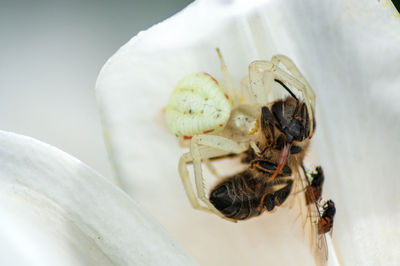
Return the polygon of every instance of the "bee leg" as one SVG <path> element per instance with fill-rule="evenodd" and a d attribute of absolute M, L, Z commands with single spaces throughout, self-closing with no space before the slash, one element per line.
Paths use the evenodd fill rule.
<path fill-rule="evenodd" d="M 275 208 L 276 204 L 273 193 L 269 193 L 262 196 L 261 203 L 259 207 L 261 209 L 263 209 L 265 207 L 267 211 L 271 211 Z"/>
<path fill-rule="evenodd" d="M 269 108 L 265 106 L 263 108 L 262 106 L 261 117 L 261 129 L 264 134 L 263 134 L 266 138 L 266 149 L 270 148 L 275 142 L 275 137 L 274 122 L 274 118 Z"/>
<path fill-rule="evenodd" d="M 267 180 L 270 181 L 274 180 L 281 171 L 286 164 L 290 151 L 291 144 L 285 144 L 282 150 L 281 151 L 279 159 L 278 164 L 275 171 L 272 176 Z"/>
<path fill-rule="evenodd" d="M 282 183 L 286 183 L 286 186 L 274 192 L 274 197 L 276 205 L 279 206 L 282 204 L 283 204 L 290 194 L 292 188 L 293 182 L 293 180 L 289 179 L 285 180 L 282 180 Z"/>
<path fill-rule="evenodd" d="M 216 178 L 221 179 L 222 177 L 218 174 L 216 169 L 210 161 L 209 159 L 204 159 L 203 161 L 205 165 L 208 169 Z"/>
<path fill-rule="evenodd" d="M 290 194 L 293 182 L 293 180 L 289 179 L 279 179 L 275 181 L 274 182 L 274 186 L 277 185 L 285 184 L 287 185 L 273 193 L 268 193 L 263 195 L 260 202 L 259 208 L 261 209 L 266 208 L 267 211 L 271 211 L 273 210 L 275 206 L 279 206 L 284 203 Z"/>

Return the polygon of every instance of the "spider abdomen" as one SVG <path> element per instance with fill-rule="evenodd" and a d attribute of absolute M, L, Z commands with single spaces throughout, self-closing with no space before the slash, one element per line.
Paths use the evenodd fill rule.
<path fill-rule="evenodd" d="M 187 76 L 182 79 L 175 88 L 170 96 L 166 111 L 166 118 L 168 126 L 173 134 L 178 137 L 182 137 L 188 139 L 193 136 L 200 134 L 217 133 L 223 129 L 228 121 L 230 116 L 232 105 L 228 95 L 225 92 L 223 87 L 210 75 L 206 73 L 196 73 Z"/>

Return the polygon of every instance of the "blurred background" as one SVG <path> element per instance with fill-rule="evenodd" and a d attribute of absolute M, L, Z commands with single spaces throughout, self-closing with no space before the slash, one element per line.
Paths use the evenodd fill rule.
<path fill-rule="evenodd" d="M 57 147 L 81 160 L 106 177 L 111 178 L 112 173 L 105 148 L 100 119 L 95 98 L 94 87 L 97 76 L 104 63 L 114 52 L 140 31 L 144 30 L 174 14 L 192 2 L 188 0 L 124 0 L 88 0 L 84 1 L 70 0 L 50 0 L 26 1 L 0 0 L 0 129 L 33 137 Z"/>

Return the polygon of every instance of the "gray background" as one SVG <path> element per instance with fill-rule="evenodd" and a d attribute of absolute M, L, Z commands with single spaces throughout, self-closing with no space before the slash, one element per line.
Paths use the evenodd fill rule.
<path fill-rule="evenodd" d="M 192 2 L 188 0 L 98 1 L 55 0 L 41 1 L 24 1 L 0 0 L 0 129 L 14 132 L 30 136 L 55 146 L 78 158 L 108 178 L 112 175 L 105 148 L 100 120 L 95 99 L 94 86 L 97 76 L 103 64 L 115 51 L 138 32 L 174 14 Z"/>

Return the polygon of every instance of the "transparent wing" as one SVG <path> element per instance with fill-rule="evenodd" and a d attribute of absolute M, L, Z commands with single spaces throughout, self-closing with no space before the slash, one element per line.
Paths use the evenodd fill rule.
<path fill-rule="evenodd" d="M 320 219 L 320 213 L 318 208 L 318 204 L 315 199 L 313 203 L 306 205 L 305 192 L 307 188 L 310 184 L 306 171 L 303 165 L 300 167 L 302 171 L 297 171 L 296 176 L 297 181 L 300 185 L 300 191 L 304 191 L 304 193 L 300 193 L 297 198 L 302 202 L 302 206 L 305 206 L 307 211 L 302 214 L 303 227 L 304 233 L 310 244 L 311 250 L 315 259 L 316 265 L 322 266 L 327 264 L 328 256 L 328 251 L 326 239 L 324 234 L 318 234 L 318 223 Z"/>

